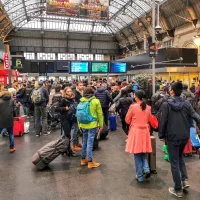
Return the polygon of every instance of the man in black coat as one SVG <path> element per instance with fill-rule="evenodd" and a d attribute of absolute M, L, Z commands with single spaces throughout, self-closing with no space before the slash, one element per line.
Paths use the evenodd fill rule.
<path fill-rule="evenodd" d="M 184 149 L 187 144 L 190 137 L 190 128 L 192 123 L 192 119 L 194 119 L 200 128 L 200 117 L 194 110 L 189 102 L 180 97 L 182 93 L 183 87 L 182 83 L 178 82 L 174 82 L 176 83 L 172 84 L 170 94 L 172 97 L 168 99 L 168 101 L 163 103 L 161 107 L 161 112 L 159 122 L 159 138 L 163 140 L 163 139 L 167 141 L 169 153 L 171 168 L 173 178 L 175 186 L 169 188 L 169 192 L 174 195 L 181 198 L 183 195 L 182 189 L 185 189 L 189 187 L 188 178 L 186 167 L 183 159 L 183 155 Z"/>
<path fill-rule="evenodd" d="M 113 103 L 113 102 L 112 98 L 107 89 L 107 84 L 105 83 L 103 83 L 100 88 L 99 87 L 95 93 L 95 97 L 100 101 L 104 117 L 104 121 L 107 126 L 108 124 L 108 116 L 109 104 L 112 103 Z"/>
<path fill-rule="evenodd" d="M 83 82 L 78 82 L 76 88 L 74 92 L 75 95 L 75 99 L 77 103 L 79 103 L 81 98 L 82 98 L 83 94 L 83 89 L 84 85 L 83 87 Z"/>
<path fill-rule="evenodd" d="M 14 122 L 13 115 L 14 102 L 13 99 L 11 97 L 11 93 L 10 93 L 6 90 L 2 90 L 4 91 L 0 91 L 0 111 L 1 115 L 0 120 L 0 132 L 5 128 L 6 128 L 9 135 L 10 147 L 10 153 L 14 153 L 15 152 L 14 143 L 13 124 L 13 120 Z"/>

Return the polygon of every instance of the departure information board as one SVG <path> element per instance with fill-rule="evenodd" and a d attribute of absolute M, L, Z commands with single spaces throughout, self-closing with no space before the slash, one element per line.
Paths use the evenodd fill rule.
<path fill-rule="evenodd" d="M 126 73 L 127 71 L 127 67 L 126 63 L 111 63 L 111 68 L 110 73 Z"/>
<path fill-rule="evenodd" d="M 108 62 L 92 62 L 92 71 L 91 69 L 92 73 L 108 73 L 108 66 L 109 66 Z"/>
<path fill-rule="evenodd" d="M 70 73 L 88 73 L 89 71 L 89 62 L 71 62 L 70 69 Z"/>

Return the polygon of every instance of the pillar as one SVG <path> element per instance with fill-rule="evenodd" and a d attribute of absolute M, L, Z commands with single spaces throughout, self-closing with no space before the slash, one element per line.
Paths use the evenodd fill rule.
<path fill-rule="evenodd" d="M 10 47 L 8 43 L 6 43 L 4 44 L 5 54 L 6 52 L 9 56 L 9 62 L 8 77 L 8 83 L 10 89 L 12 85 L 11 78 L 11 62 L 10 58 L 11 60 L 10 51 Z"/>

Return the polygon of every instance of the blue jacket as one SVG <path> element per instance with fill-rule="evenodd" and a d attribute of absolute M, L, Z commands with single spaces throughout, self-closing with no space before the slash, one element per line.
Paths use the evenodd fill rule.
<path fill-rule="evenodd" d="M 111 96 L 108 91 L 109 90 L 107 90 L 104 88 L 99 88 L 95 93 L 95 97 L 100 101 L 102 109 L 103 108 L 108 108 L 110 103 L 113 103 L 112 97 Z"/>

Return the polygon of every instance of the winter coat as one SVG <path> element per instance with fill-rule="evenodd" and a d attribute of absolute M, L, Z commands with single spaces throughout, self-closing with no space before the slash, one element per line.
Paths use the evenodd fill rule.
<path fill-rule="evenodd" d="M 127 124 L 130 124 L 130 129 L 128 134 L 128 138 L 126 146 L 126 152 L 134 154 L 141 153 L 151 153 L 152 151 L 151 140 L 150 136 L 149 119 L 151 113 L 151 109 L 148 105 L 144 111 L 142 111 L 141 106 L 140 107 L 141 101 L 140 103 L 136 103 L 131 105 L 126 116 L 125 120 Z"/>
<path fill-rule="evenodd" d="M 84 102 L 90 100 L 91 98 L 95 98 L 92 100 L 91 99 L 90 106 L 90 113 L 92 116 L 97 118 L 97 121 L 91 122 L 87 124 L 83 124 L 79 123 L 79 127 L 81 128 L 88 129 L 97 128 L 98 126 L 103 127 L 103 115 L 100 101 L 92 96 L 92 97 L 89 98 L 83 97 L 79 100 L 82 102 Z"/>
<path fill-rule="evenodd" d="M 195 85 L 193 85 L 190 87 L 190 91 L 193 93 L 195 93 L 196 89 Z"/>
<path fill-rule="evenodd" d="M 0 94 L 0 115 L 1 113 L 0 122 L 0 128 L 8 128 L 13 127 L 13 114 L 14 102 L 12 98 L 11 99 L 11 94 L 7 91 L 1 91 Z"/>
<path fill-rule="evenodd" d="M 128 97 L 124 96 L 126 97 L 121 97 L 119 100 L 116 104 L 116 109 L 120 111 L 120 113 L 121 117 L 125 118 L 126 115 L 130 106 L 133 102 L 133 99 L 130 97 Z"/>
<path fill-rule="evenodd" d="M 161 139 L 165 139 L 165 137 L 168 141 L 172 141 L 188 139 L 190 136 L 190 130 L 192 118 L 196 121 L 196 122 L 199 128 L 200 126 L 200 117 L 194 110 L 189 102 L 184 100 L 183 98 L 174 96 L 168 99 L 168 101 L 162 104 L 161 109 L 161 115 L 159 119 L 159 138 Z"/>
<path fill-rule="evenodd" d="M 81 98 L 82 98 L 82 97 L 81 93 L 77 90 L 74 91 L 75 97 L 75 99 L 77 103 L 79 103 Z"/>
<path fill-rule="evenodd" d="M 26 88 L 23 88 L 19 89 L 19 90 L 16 94 L 17 101 L 19 101 L 21 103 L 25 103 L 26 99 Z"/>
<path fill-rule="evenodd" d="M 110 103 L 113 103 L 112 97 L 111 96 L 108 91 L 109 90 L 107 90 L 104 88 L 99 88 L 95 93 L 95 97 L 100 101 L 102 109 L 107 108 L 108 108 Z"/>
<path fill-rule="evenodd" d="M 61 115 L 61 120 L 67 119 L 68 120 L 73 121 L 75 120 L 70 117 L 72 117 L 71 113 L 72 114 L 70 110 L 66 110 L 66 107 L 71 107 L 72 105 L 76 107 L 77 106 L 77 102 L 75 100 L 74 95 L 72 98 L 62 97 L 62 98 L 58 106 L 58 107 L 55 108 L 55 111 L 60 113 Z"/>

